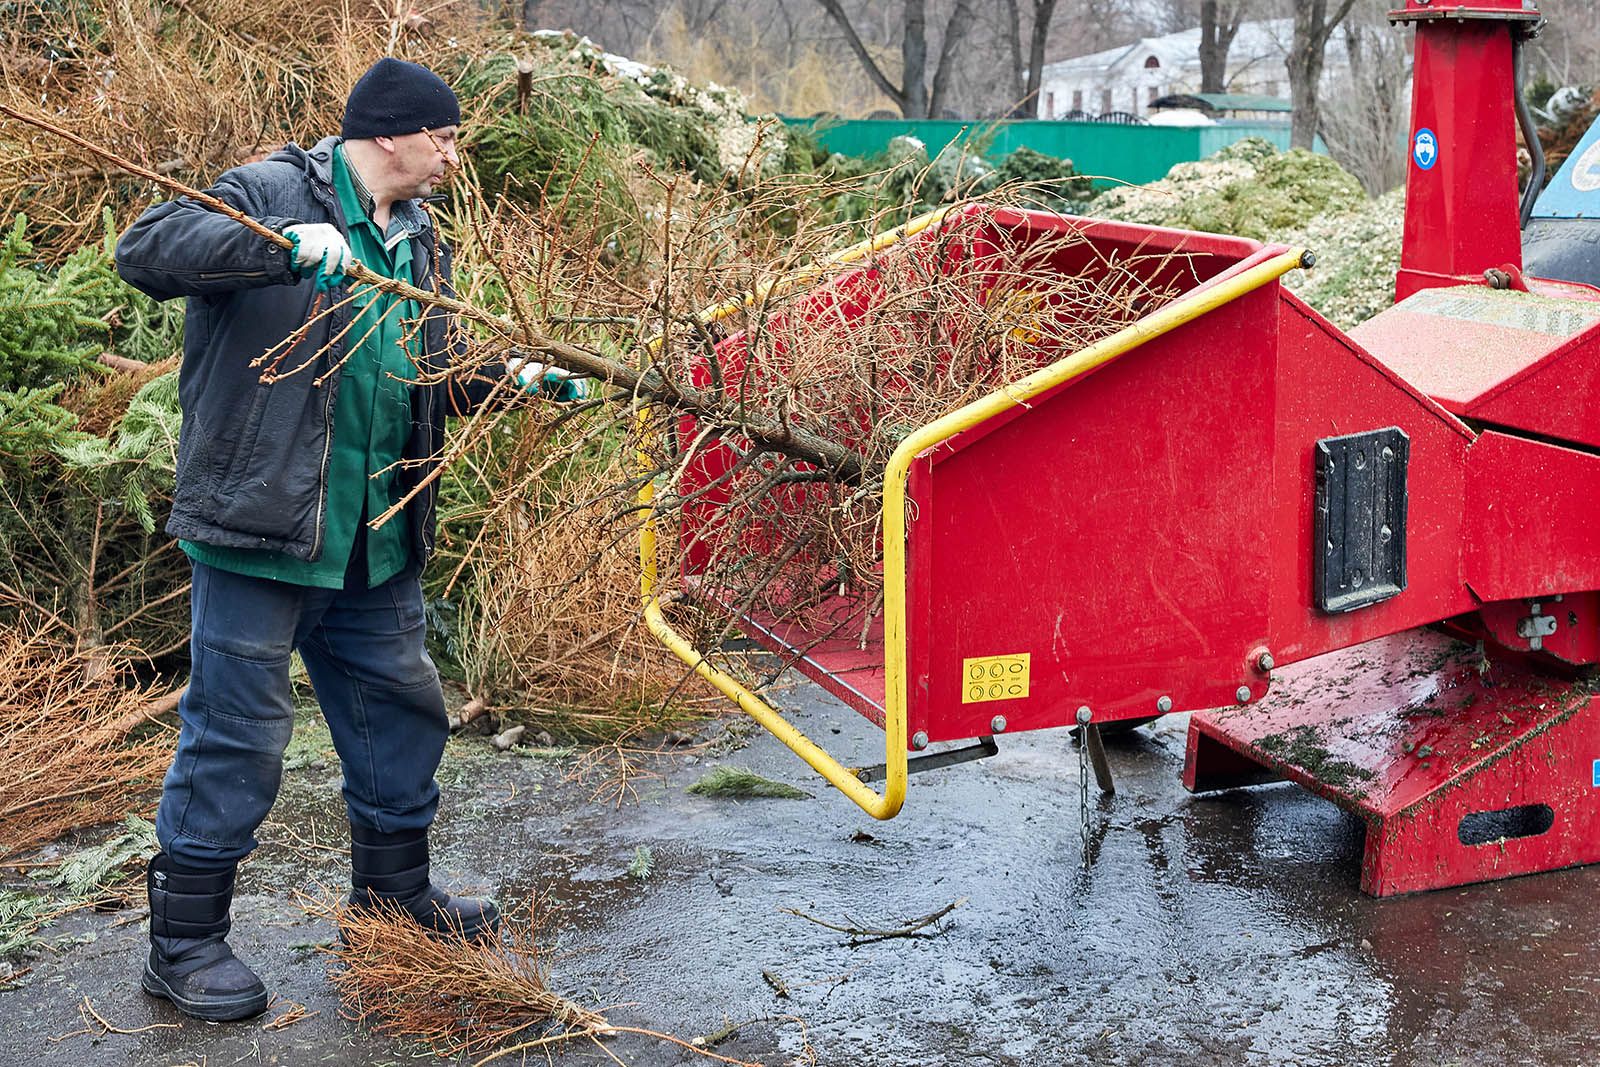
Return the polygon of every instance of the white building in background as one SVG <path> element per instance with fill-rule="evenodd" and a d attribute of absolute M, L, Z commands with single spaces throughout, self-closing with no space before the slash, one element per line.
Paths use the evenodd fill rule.
<path fill-rule="evenodd" d="M 1199 92 L 1201 81 L 1199 27 L 1161 36 L 1143 38 L 1131 44 L 1045 65 L 1042 74 L 1037 117 L 1058 120 L 1076 112 L 1092 117 L 1117 112 L 1147 117 L 1151 101 L 1167 95 Z M 1285 59 L 1291 46 L 1293 26 L 1289 18 L 1242 23 L 1227 56 L 1224 92 L 1287 98 L 1290 90 Z M 1324 78 L 1344 68 L 1348 61 L 1337 41 L 1327 49 Z"/>

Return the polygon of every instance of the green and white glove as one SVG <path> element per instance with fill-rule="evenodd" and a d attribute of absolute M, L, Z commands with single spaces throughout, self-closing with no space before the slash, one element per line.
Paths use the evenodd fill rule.
<path fill-rule="evenodd" d="M 574 374 L 568 370 L 521 358 L 515 358 L 507 360 L 507 368 L 526 392 L 539 392 L 557 401 L 574 401 L 584 399 L 588 394 L 588 379 Z"/>
<path fill-rule="evenodd" d="M 346 280 L 345 271 L 352 261 L 351 249 L 343 233 L 333 225 L 325 223 L 288 225 L 281 232 L 294 243 L 291 255 L 297 277 L 314 276 L 317 290 L 325 290 L 341 284 Z"/>

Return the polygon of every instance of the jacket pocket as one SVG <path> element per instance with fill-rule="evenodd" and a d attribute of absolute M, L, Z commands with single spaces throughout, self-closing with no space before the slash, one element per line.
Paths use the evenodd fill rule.
<path fill-rule="evenodd" d="M 255 451 L 263 416 L 272 387 L 258 384 L 254 388 L 251 404 L 243 428 L 235 439 L 236 447 L 225 468 L 220 482 L 216 487 L 216 494 L 220 504 L 226 507 L 240 490 L 250 459 Z"/>
<path fill-rule="evenodd" d="M 328 442 L 324 411 L 331 408 L 333 383 L 314 388 L 308 371 L 259 388 L 240 439 L 240 448 L 229 468 L 224 491 L 219 494 L 218 524 L 231 531 L 309 548 L 315 543 L 318 513 L 322 500 L 323 458 Z"/>

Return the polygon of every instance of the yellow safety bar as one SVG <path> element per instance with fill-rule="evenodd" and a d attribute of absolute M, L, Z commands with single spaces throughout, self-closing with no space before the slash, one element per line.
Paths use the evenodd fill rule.
<path fill-rule="evenodd" d="M 1222 282 L 1180 299 L 1072 355 L 1059 360 L 919 428 L 901 442 L 886 464 L 883 497 L 885 652 L 885 791 L 880 795 L 788 721 L 765 700 L 719 669 L 665 620 L 656 593 L 656 532 L 653 520 L 654 483 L 646 481 L 637 495 L 646 516 L 640 534 L 641 590 L 647 627 L 672 651 L 870 815 L 883 821 L 894 817 L 903 806 L 907 781 L 906 561 L 905 486 L 913 460 L 964 431 L 1267 284 L 1304 263 L 1305 249 L 1292 249 Z M 717 321 L 771 293 L 814 278 L 830 267 L 858 260 L 941 221 L 943 210 L 913 219 L 908 225 L 852 247 L 825 263 L 773 282 L 742 298 L 702 312 L 703 321 Z M 642 409 L 638 415 L 642 427 L 649 409 Z M 648 464 L 648 455 L 640 450 L 641 465 Z"/>

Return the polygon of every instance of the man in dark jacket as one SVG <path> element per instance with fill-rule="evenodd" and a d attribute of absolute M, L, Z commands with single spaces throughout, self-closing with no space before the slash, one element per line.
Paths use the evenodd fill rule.
<path fill-rule="evenodd" d="M 371 528 L 368 523 L 413 492 L 439 459 L 446 415 L 470 410 L 497 384 L 480 376 L 438 377 L 452 361 L 451 324 L 441 312 L 346 284 L 344 269 L 352 258 L 379 274 L 450 293 L 450 259 L 420 203 L 455 161 L 458 102 L 444 81 L 418 65 L 384 58 L 358 81 L 348 100 L 341 133 L 306 151 L 294 146 L 222 175 L 210 193 L 292 239 L 288 251 L 187 197 L 152 207 L 117 244 L 117 269 L 127 281 L 156 299 L 188 297 L 180 393 L 183 415 L 170 531 L 192 560 L 192 677 L 180 706 L 181 734 L 157 815 L 160 851 L 149 868 L 151 950 L 141 985 L 190 1015 L 212 1021 L 249 1017 L 265 1010 L 267 990 L 226 944 L 235 872 L 274 800 L 293 720 L 289 654 L 299 650 L 340 756 L 352 841 L 352 906 L 392 903 L 432 934 L 493 937 L 500 921 L 493 903 L 449 896 L 429 879 L 428 834 L 440 796 L 434 775 L 447 738 L 447 719 L 438 675 L 425 650 L 420 571 L 434 544 L 433 484 L 415 492 L 399 520 Z"/>

